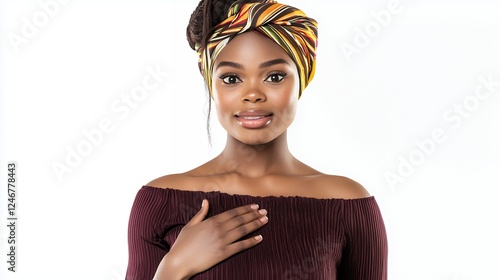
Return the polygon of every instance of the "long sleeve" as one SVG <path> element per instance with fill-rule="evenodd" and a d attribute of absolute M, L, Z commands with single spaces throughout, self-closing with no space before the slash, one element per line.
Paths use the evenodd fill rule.
<path fill-rule="evenodd" d="M 321 199 L 301 197 L 233 195 L 216 191 L 209 192 L 166 189 L 144 186 L 137 194 L 131 210 L 128 233 L 129 249 L 129 259 L 126 280 L 151 280 L 154 275 L 161 260 L 175 242 L 182 229 L 198 211 L 200 203 L 205 197 L 210 203 L 210 210 L 207 218 L 240 206 L 256 203 L 269 212 L 270 222 L 251 234 L 264 236 L 263 242 L 252 248 L 243 251 L 192 277 L 193 280 L 211 280 L 300 279 L 365 280 L 387 280 L 387 243 L 385 229 L 381 214 L 374 197 L 354 199 Z"/>
<path fill-rule="evenodd" d="M 137 194 L 131 209 L 128 228 L 128 248 L 129 254 L 128 265 L 125 280 L 150 280 L 153 278 L 157 268 L 163 257 L 168 252 L 168 244 L 159 237 L 159 229 L 161 226 L 161 219 L 159 219 L 159 209 L 164 208 L 161 201 L 156 194 L 147 189 L 142 188 Z"/>
<path fill-rule="evenodd" d="M 344 205 L 343 214 L 344 218 L 345 240 L 344 248 L 339 269 L 339 275 L 338 279 L 361 280 L 387 280 L 387 270 L 388 248 L 386 232 L 384 222 L 379 208 L 374 197 L 364 199 L 347 200 Z"/>

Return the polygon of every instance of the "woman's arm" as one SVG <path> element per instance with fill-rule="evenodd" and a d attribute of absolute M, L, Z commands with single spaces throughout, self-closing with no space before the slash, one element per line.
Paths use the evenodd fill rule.
<path fill-rule="evenodd" d="M 367 279 L 374 280 L 387 280 L 387 274 L 388 246 L 384 222 L 379 208 L 374 197 L 360 199 L 346 200 L 344 210 L 344 223 L 346 243 L 342 255 L 342 259 L 339 269 L 339 279 L 363 280 Z"/>
<path fill-rule="evenodd" d="M 170 248 L 167 242 L 163 240 L 159 240 L 157 237 L 161 229 L 157 228 L 159 217 L 168 217 L 168 212 L 162 212 L 163 201 L 152 192 L 141 189 L 138 192 L 134 200 L 129 217 L 128 230 L 128 265 L 125 280 L 151 280 L 159 264 Z"/>
<path fill-rule="evenodd" d="M 188 272 L 182 269 L 182 264 L 176 263 L 175 259 L 170 258 L 169 254 L 167 253 L 162 260 L 158 267 L 153 280 L 189 280 L 191 277 Z"/>

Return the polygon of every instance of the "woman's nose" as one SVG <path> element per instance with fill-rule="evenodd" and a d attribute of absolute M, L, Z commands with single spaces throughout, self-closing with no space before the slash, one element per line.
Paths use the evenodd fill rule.
<path fill-rule="evenodd" d="M 252 102 L 250 103 L 264 102 L 267 100 L 266 96 L 262 90 L 255 88 L 254 88 L 247 90 L 247 91 L 242 97 L 242 102 Z"/>

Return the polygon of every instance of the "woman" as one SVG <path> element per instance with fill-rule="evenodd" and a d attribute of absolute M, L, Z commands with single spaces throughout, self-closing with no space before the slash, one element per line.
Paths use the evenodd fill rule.
<path fill-rule="evenodd" d="M 126 279 L 371 279 L 387 279 L 387 243 L 384 223 L 375 199 L 360 184 L 346 177 L 324 174 L 297 160 L 288 149 L 286 131 L 294 119 L 298 99 L 314 75 L 317 38 L 317 22 L 298 9 L 271 1 L 246 3 L 230 1 L 202 1 L 192 14 L 187 32 L 189 44 L 200 54 L 199 67 L 215 105 L 219 120 L 227 133 L 226 146 L 220 155 L 200 166 L 184 173 L 164 176 L 152 181 L 139 190 L 132 208 L 129 223 L 129 262 Z"/>

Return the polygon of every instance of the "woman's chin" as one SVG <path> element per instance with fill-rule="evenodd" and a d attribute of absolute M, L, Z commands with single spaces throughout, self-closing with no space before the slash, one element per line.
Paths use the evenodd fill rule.
<path fill-rule="evenodd" d="M 260 145 L 265 145 L 270 143 L 277 139 L 279 136 L 279 134 L 270 133 L 265 131 L 256 131 L 256 132 L 243 135 L 232 135 L 236 140 L 246 145 L 251 145 L 255 146 Z"/>

